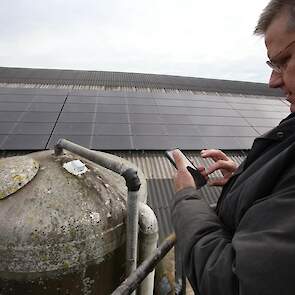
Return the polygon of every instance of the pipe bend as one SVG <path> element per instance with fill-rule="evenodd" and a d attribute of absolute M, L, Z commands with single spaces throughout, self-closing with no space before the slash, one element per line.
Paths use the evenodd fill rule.
<path fill-rule="evenodd" d="M 141 183 L 136 170 L 132 168 L 129 168 L 126 170 L 121 174 L 124 178 L 126 182 L 126 185 L 128 189 L 128 191 L 137 191 L 140 189 Z"/>
<path fill-rule="evenodd" d="M 158 233 L 158 222 L 155 214 L 151 208 L 146 204 L 141 202 L 139 202 L 139 223 L 140 231 L 145 234 L 153 234 Z"/>

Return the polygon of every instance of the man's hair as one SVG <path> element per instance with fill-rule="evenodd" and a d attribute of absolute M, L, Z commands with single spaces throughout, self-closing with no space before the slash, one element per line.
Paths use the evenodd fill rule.
<path fill-rule="evenodd" d="M 254 31 L 254 34 L 259 35 L 264 35 L 269 26 L 272 22 L 282 11 L 286 9 L 289 14 L 289 18 L 287 24 L 287 30 L 294 31 L 295 31 L 295 1 L 293 0 L 271 0 L 268 4 L 264 9 L 259 18 L 258 22 Z"/>

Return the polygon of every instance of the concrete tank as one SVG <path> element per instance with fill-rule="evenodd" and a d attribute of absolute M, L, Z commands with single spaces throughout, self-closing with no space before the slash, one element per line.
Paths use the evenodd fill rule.
<path fill-rule="evenodd" d="M 0 176 L 2 180 L 0 196 L 0 249 L 0 294 L 72 294 L 110 294 L 124 278 L 125 268 L 125 244 L 126 238 L 125 225 L 127 192 L 124 179 L 108 170 L 69 153 L 62 156 L 56 157 L 51 151 L 30 154 L 25 156 L 6 158 L 0 160 Z M 64 169 L 62 165 L 79 158 L 86 166 L 88 171 L 81 175 L 75 176 Z"/>

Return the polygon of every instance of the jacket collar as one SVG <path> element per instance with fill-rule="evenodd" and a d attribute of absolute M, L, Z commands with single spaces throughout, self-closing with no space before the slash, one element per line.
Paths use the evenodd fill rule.
<path fill-rule="evenodd" d="M 295 134 L 295 113 L 291 113 L 291 114 L 281 121 L 278 126 L 260 136 L 261 137 L 257 137 L 257 139 L 266 139 L 278 141 L 281 141 L 290 136 Z"/>

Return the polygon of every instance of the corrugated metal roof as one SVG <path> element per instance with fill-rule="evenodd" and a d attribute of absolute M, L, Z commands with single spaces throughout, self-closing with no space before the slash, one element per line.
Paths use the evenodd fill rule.
<path fill-rule="evenodd" d="M 162 75 L 135 73 L 112 72 L 100 71 L 86 71 L 68 70 L 46 69 L 18 68 L 0 67 L 0 83 L 30 84 L 49 85 L 61 85 L 64 87 L 67 85 L 71 87 L 75 85 L 91 87 L 93 86 L 116 87 L 158 88 L 161 89 L 173 89 L 227 93 L 261 95 L 274 96 L 281 96 L 284 94 L 279 90 L 269 89 L 267 84 L 225 80 L 187 77 L 167 75 Z"/>

